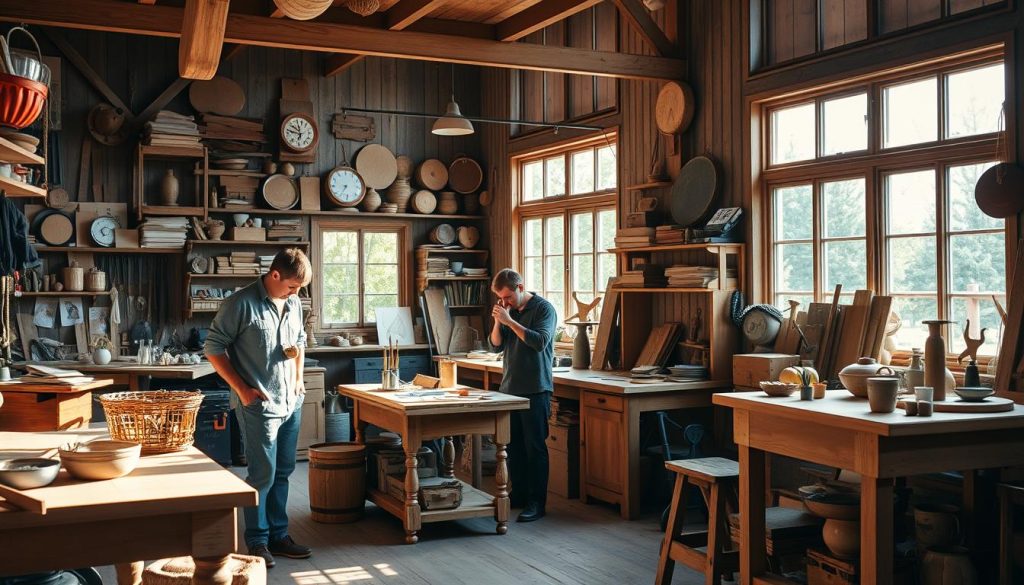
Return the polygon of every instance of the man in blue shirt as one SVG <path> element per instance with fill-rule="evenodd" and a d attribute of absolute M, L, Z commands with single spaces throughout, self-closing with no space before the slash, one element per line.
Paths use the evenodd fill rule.
<path fill-rule="evenodd" d="M 545 514 L 548 474 L 548 455 L 546 443 L 550 413 L 550 399 L 553 388 L 553 342 L 557 319 L 554 307 L 546 300 L 534 293 L 525 291 L 522 278 L 514 269 L 502 269 L 492 280 L 492 290 L 499 300 L 492 310 L 494 324 L 490 336 L 491 344 L 504 353 L 503 375 L 500 391 L 530 399 L 530 409 L 511 412 L 511 441 L 508 454 L 512 487 L 511 498 L 513 507 L 525 506 L 516 521 L 529 522 L 542 518 Z"/>
<path fill-rule="evenodd" d="M 305 336 L 301 304 L 295 293 L 310 282 L 312 270 L 308 259 L 300 249 L 286 249 L 276 255 L 267 274 L 232 295 L 223 302 L 210 328 L 205 345 L 205 353 L 212 365 L 233 391 L 231 399 L 241 428 L 248 467 L 247 482 L 258 491 L 258 506 L 245 508 L 245 539 L 250 555 L 263 557 L 268 568 L 274 566 L 274 555 L 296 558 L 309 558 L 312 550 L 294 542 L 288 533 L 287 503 L 289 478 L 295 467 L 296 448 L 301 414 Z"/>

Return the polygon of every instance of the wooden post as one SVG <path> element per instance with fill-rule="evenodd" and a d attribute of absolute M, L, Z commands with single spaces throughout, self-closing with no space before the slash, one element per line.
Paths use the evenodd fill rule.
<path fill-rule="evenodd" d="M 765 522 L 765 498 L 764 494 L 765 452 L 740 444 L 739 449 L 740 479 L 740 585 L 752 585 L 754 576 L 759 576 L 765 572 L 767 565 Z"/>

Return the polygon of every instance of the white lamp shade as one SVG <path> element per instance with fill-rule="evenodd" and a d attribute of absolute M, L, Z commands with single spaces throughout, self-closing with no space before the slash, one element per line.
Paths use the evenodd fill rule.
<path fill-rule="evenodd" d="M 445 115 L 436 120 L 432 128 L 432 133 L 436 135 L 449 136 L 460 136 L 474 134 L 474 128 L 471 122 L 462 115 L 459 106 L 454 99 L 448 103 Z"/>

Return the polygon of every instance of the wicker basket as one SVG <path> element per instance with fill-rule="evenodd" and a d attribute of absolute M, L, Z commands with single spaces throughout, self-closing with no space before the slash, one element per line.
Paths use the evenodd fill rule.
<path fill-rule="evenodd" d="M 143 454 L 165 453 L 184 450 L 193 444 L 197 414 L 204 395 L 200 392 L 158 390 L 145 392 L 121 392 L 105 394 L 99 397 L 104 410 L 110 434 L 113 439 L 141 443 Z"/>

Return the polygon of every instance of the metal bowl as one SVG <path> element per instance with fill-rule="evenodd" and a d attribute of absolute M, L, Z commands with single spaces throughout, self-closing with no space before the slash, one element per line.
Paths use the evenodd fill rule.
<path fill-rule="evenodd" d="M 48 66 L 40 62 L 35 54 L 31 52 L 22 50 L 12 49 L 10 52 L 11 63 L 14 68 L 10 73 L 17 76 L 24 77 L 43 84 L 49 86 L 51 79 L 51 74 Z"/>
<path fill-rule="evenodd" d="M 61 464 L 58 460 L 39 458 L 20 458 L 0 461 L 0 483 L 16 489 L 26 490 L 46 486 L 55 480 L 59 472 Z"/>

